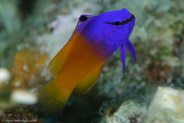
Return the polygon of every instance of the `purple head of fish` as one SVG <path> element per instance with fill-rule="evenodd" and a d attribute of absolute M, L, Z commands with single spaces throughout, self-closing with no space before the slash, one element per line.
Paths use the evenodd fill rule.
<path fill-rule="evenodd" d="M 135 62 L 136 62 L 136 53 L 134 48 L 132 44 L 129 39 L 129 37 L 133 29 L 135 22 L 135 16 L 128 11 L 128 10 L 123 8 L 122 10 L 107 12 L 100 15 L 99 16 L 99 20 L 101 20 L 102 28 L 101 33 L 103 37 L 110 46 L 115 46 L 116 48 L 120 47 L 121 59 L 122 59 L 123 67 L 123 72 L 125 76 L 125 68 L 126 54 L 126 50 L 128 50 L 131 54 Z"/>
<path fill-rule="evenodd" d="M 132 44 L 129 39 L 129 37 L 133 29 L 135 22 L 135 16 L 128 11 L 127 9 L 123 8 L 124 9 L 103 13 L 97 16 L 89 15 L 81 15 L 81 17 L 79 19 L 77 32 L 82 32 L 89 40 L 92 39 L 96 41 L 95 43 L 98 43 L 107 49 L 108 49 L 110 55 L 116 50 L 120 47 L 120 51 L 123 65 L 123 72 L 125 75 L 125 66 L 126 50 L 128 50 L 131 54 L 135 62 L 136 62 L 136 53 L 134 48 Z"/>
<path fill-rule="evenodd" d="M 135 21 L 135 17 L 126 9 L 122 9 L 122 10 L 108 12 L 100 15 L 102 19 L 103 18 L 105 18 L 100 20 L 102 20 L 101 22 L 103 25 L 102 32 L 103 32 L 102 34 L 106 41 L 111 45 L 117 45 L 118 48 L 122 43 L 123 41 L 128 39 L 133 29 Z"/>

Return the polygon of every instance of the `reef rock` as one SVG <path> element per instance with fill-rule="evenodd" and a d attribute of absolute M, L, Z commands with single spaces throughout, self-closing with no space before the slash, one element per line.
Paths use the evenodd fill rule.
<path fill-rule="evenodd" d="M 145 123 L 184 123 L 184 90 L 178 90 L 168 87 L 158 87 L 158 88 L 154 97 L 148 109 L 148 114 L 146 118 L 145 119 Z"/>

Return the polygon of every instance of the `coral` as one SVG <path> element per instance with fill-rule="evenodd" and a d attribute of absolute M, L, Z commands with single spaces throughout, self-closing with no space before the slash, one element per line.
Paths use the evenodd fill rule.
<path fill-rule="evenodd" d="M 101 123 L 141 123 L 141 122 L 143 118 L 146 114 L 147 110 L 146 107 L 136 103 L 134 101 L 131 100 L 123 102 L 113 114 L 110 114 L 110 110 L 113 110 L 109 107 L 107 108 L 104 114 L 105 114 L 100 122 Z"/>
<path fill-rule="evenodd" d="M 10 110 L 5 111 L 4 113 L 1 113 L 0 118 L 0 122 L 4 123 L 9 122 L 28 122 L 37 123 L 41 123 L 41 121 L 39 120 L 31 113 L 30 112 L 28 109 L 20 108 L 16 108 L 18 107 L 14 108 Z"/>
<path fill-rule="evenodd" d="M 148 113 L 144 121 L 146 123 L 166 123 L 164 122 L 171 123 L 183 123 L 184 121 L 184 99 L 183 101 L 184 94 L 184 90 L 178 90 L 168 87 L 158 87 L 158 88 L 150 105 L 148 111 Z"/>
<path fill-rule="evenodd" d="M 18 86 L 20 88 L 31 88 L 36 87 L 34 86 L 39 84 L 37 83 L 43 83 L 41 82 L 45 81 L 45 77 L 42 77 L 41 73 L 44 67 L 45 67 L 45 63 L 48 58 L 47 54 L 46 53 L 42 54 L 38 50 L 34 49 L 23 49 L 15 54 L 13 66 L 12 65 L 11 71 L 13 75 L 13 78 L 10 84 L 10 85 L 14 86 Z"/>

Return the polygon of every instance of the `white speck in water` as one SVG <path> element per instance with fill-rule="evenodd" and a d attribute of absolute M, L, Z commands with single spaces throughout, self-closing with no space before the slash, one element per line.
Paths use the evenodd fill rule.
<path fill-rule="evenodd" d="M 21 85 L 21 82 L 17 81 L 16 81 L 14 85 L 16 86 L 14 87 L 17 87 Z"/>
<path fill-rule="evenodd" d="M 27 65 L 24 65 L 23 68 L 24 71 L 28 71 L 28 69 Z"/>

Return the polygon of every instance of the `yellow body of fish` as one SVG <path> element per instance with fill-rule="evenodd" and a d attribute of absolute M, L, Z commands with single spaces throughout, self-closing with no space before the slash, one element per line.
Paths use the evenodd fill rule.
<path fill-rule="evenodd" d="M 48 67 L 48 69 L 52 74 L 56 76 L 56 78 L 54 79 L 45 86 L 39 90 L 38 94 L 40 99 L 40 104 L 41 108 L 48 109 L 49 111 L 54 113 L 61 110 L 64 106 L 67 100 L 71 94 L 74 89 L 76 93 L 85 93 L 97 82 L 102 70 L 104 63 L 106 59 L 102 54 L 99 54 L 99 51 L 94 50 L 94 48 L 89 45 L 84 37 L 78 33 L 72 36 L 72 37 L 66 45 L 59 51 L 57 55 L 53 58 Z M 96 46 L 94 45 L 94 47 L 98 47 Z"/>

